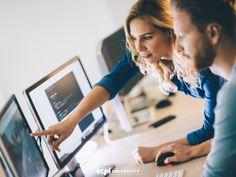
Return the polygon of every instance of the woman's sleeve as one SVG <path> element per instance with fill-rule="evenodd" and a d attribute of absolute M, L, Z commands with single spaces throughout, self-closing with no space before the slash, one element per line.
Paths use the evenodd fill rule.
<path fill-rule="evenodd" d="M 110 95 L 110 99 L 114 98 L 117 93 L 136 75 L 139 71 L 139 69 L 134 63 L 132 60 L 132 57 L 130 52 L 126 52 L 123 57 L 119 60 L 110 73 L 104 76 L 95 86 L 99 86 L 103 87 L 108 91 Z"/>
<path fill-rule="evenodd" d="M 217 94 L 220 89 L 224 83 L 224 80 L 218 76 L 215 75 L 211 73 L 211 74 L 202 79 L 202 88 L 204 91 L 205 102 L 204 117 L 204 121 L 203 126 L 199 129 L 192 132 L 187 135 L 187 139 L 189 143 L 189 144 L 194 145 L 199 144 L 212 138 L 213 138 L 214 134 L 214 130 L 213 126 L 215 118 L 214 110 L 217 102 L 216 103 L 217 98 Z"/>

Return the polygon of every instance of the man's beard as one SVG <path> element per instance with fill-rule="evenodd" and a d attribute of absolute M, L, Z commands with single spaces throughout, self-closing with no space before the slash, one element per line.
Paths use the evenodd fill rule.
<path fill-rule="evenodd" d="M 195 54 L 194 59 L 194 64 L 195 68 L 199 71 L 201 70 L 209 67 L 213 64 L 215 56 L 216 56 L 216 52 L 215 52 L 214 48 L 208 40 L 204 38 L 200 39 L 203 40 L 201 44 L 202 44 L 201 49 Z"/>

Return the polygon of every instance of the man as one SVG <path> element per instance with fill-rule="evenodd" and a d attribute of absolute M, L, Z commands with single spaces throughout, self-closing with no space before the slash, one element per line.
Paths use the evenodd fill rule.
<path fill-rule="evenodd" d="M 218 0 L 170 0 L 171 7 L 174 18 L 174 27 L 177 38 L 177 46 L 178 52 L 182 53 L 186 58 L 198 71 L 205 68 L 210 67 L 212 71 L 229 81 L 221 90 L 217 99 L 217 106 L 215 110 L 215 122 L 214 126 L 215 130 L 215 136 L 212 143 L 212 147 L 209 155 L 208 156 L 203 176 L 206 177 L 213 177 L 224 176 L 231 177 L 236 176 L 236 106 L 236 53 L 235 16 L 233 6 L 236 1 Z M 170 146 L 163 147 L 158 156 L 166 152 L 171 151 L 175 152 L 175 145 L 168 145 Z M 167 158 L 165 162 L 168 163 L 175 161 L 176 156 Z"/>

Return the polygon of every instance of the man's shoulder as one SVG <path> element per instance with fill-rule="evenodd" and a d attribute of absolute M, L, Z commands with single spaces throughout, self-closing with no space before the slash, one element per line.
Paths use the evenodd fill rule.
<path fill-rule="evenodd" d="M 234 116 L 235 116 L 236 112 L 235 106 L 236 104 L 236 79 L 235 81 L 231 81 L 225 84 L 221 90 L 220 91 L 217 98 L 217 106 L 215 110 L 216 117 L 214 126 L 216 130 L 217 128 L 226 126 L 226 123 L 228 127 L 229 125 L 227 124 L 234 124 L 236 120 Z M 235 129 L 235 125 L 236 125 L 235 123 L 234 127 Z M 228 121 L 225 121 L 226 120 Z"/>
<path fill-rule="evenodd" d="M 219 94 L 220 99 L 231 101 L 235 100 L 233 101 L 236 102 L 236 79 L 233 80 L 225 84 L 222 88 Z"/>
<path fill-rule="evenodd" d="M 236 78 L 230 81 L 226 84 L 225 85 L 223 88 L 226 92 L 232 91 L 236 91 Z"/>

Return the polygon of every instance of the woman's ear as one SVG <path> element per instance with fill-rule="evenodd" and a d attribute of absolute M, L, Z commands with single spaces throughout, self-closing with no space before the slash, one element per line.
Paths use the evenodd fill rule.
<path fill-rule="evenodd" d="M 217 23 L 212 23 L 208 25 L 206 29 L 206 31 L 208 38 L 213 45 L 217 44 L 219 42 L 222 32 L 222 27 Z"/>

